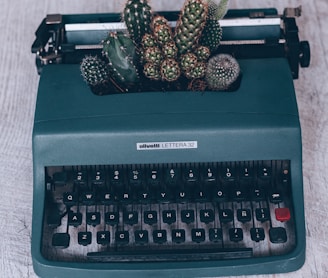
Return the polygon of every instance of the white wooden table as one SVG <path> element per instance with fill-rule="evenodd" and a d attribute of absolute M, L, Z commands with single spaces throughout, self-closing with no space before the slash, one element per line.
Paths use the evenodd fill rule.
<path fill-rule="evenodd" d="M 116 12 L 122 9 L 124 1 L 104 0 L 93 1 L 85 0 L 59 0 L 55 1 L 45 0 L 41 1 L 31 0 L 2 1 L 0 11 L 1 32 L 0 51 L 0 237 L 0 276 L 8 278 L 15 277 L 36 277 L 33 271 L 30 251 L 32 204 L 32 170 L 31 137 L 36 96 L 39 78 L 37 74 L 34 62 L 35 57 L 29 51 L 34 38 L 34 32 L 45 15 L 51 13 L 75 13 Z M 311 68 L 301 70 L 299 80 L 295 80 L 303 137 L 303 156 L 307 245 L 307 258 L 304 267 L 295 273 L 280 275 L 257 276 L 261 277 L 328 277 L 328 241 L 328 222 L 327 218 L 328 206 L 328 138 L 328 37 L 328 2 L 324 0 L 311 1 L 283 0 L 274 1 L 252 0 L 231 0 L 230 8 L 259 7 L 276 7 L 281 13 L 285 6 L 295 7 L 301 4 L 303 8 L 303 15 L 298 21 L 301 39 L 310 41 L 312 49 Z M 185 0 L 153 0 L 152 5 L 155 10 L 175 10 L 180 8 Z"/>

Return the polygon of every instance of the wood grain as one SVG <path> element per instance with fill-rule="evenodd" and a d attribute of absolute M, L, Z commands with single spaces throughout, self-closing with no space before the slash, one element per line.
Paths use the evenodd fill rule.
<path fill-rule="evenodd" d="M 0 21 L 2 25 L 0 51 L 0 192 L 0 273 L 1 277 L 36 277 L 33 271 L 30 250 L 32 203 L 32 162 L 31 137 L 36 96 L 39 78 L 34 64 L 34 57 L 29 51 L 34 38 L 34 32 L 45 15 L 49 13 L 73 13 L 118 12 L 122 9 L 124 1 L 115 1 L 101 0 L 95 1 L 83 0 L 59 1 L 12 0 L 1 2 Z M 327 0 L 307 1 L 287 0 L 289 1 L 259 0 L 248 1 L 240 0 L 231 0 L 230 8 L 259 7 L 277 7 L 280 13 L 285 6 L 303 6 L 303 15 L 298 21 L 301 39 L 310 40 L 312 51 L 311 68 L 301 70 L 299 80 L 295 80 L 303 137 L 303 161 L 307 242 L 307 257 L 304 268 L 292 274 L 257 276 L 262 278 L 285 277 L 328 277 L 328 262 L 326 257 L 328 253 L 327 233 L 328 229 L 327 213 L 328 207 L 327 175 L 328 163 L 328 60 L 328 4 Z M 182 7 L 183 0 L 163 1 L 156 0 L 151 2 L 155 10 L 176 9 Z"/>

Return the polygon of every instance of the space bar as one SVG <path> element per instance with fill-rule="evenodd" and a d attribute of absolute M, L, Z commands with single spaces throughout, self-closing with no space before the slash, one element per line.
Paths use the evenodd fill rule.
<path fill-rule="evenodd" d="M 234 259 L 249 258 L 253 256 L 253 248 L 219 248 L 217 249 L 204 249 L 182 250 L 178 249 L 166 250 L 150 250 L 135 252 L 137 251 L 125 252 L 112 252 L 108 251 L 96 252 L 91 252 L 87 254 L 88 258 L 93 261 L 102 262 L 141 262 L 178 261 L 192 261 L 215 260 Z"/>

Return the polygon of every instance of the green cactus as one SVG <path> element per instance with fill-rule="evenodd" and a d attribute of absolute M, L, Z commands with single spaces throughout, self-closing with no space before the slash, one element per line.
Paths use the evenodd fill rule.
<path fill-rule="evenodd" d="M 178 49 L 174 41 L 170 41 L 166 43 L 162 46 L 162 51 L 165 58 L 170 58 L 175 59 L 177 58 L 178 50 Z"/>
<path fill-rule="evenodd" d="M 108 80 L 110 76 L 109 70 L 105 62 L 102 60 L 97 56 L 87 56 L 83 58 L 83 59 L 80 66 L 81 73 L 86 83 L 91 86 L 96 86 L 102 84 Z"/>
<path fill-rule="evenodd" d="M 218 91 L 223 90 L 228 90 L 231 85 L 237 80 L 240 74 L 240 69 L 239 64 L 235 58 L 228 54 L 219 54 L 209 59 L 206 70 L 205 79 L 209 88 L 209 89 Z"/>
<path fill-rule="evenodd" d="M 138 70 L 135 64 L 137 58 L 135 45 L 131 38 L 129 38 L 126 34 L 119 32 L 110 32 L 108 36 L 103 43 L 103 54 L 108 60 L 108 67 L 110 71 L 112 77 L 116 82 L 120 84 L 125 91 L 128 91 L 133 88 L 139 83 L 140 79 Z"/>
<path fill-rule="evenodd" d="M 124 7 L 123 16 L 124 21 L 127 27 L 128 32 L 132 40 L 138 45 L 139 45 L 143 37 L 146 33 L 150 33 L 150 29 L 152 17 L 152 12 L 147 0 L 128 0 Z"/>
<path fill-rule="evenodd" d="M 204 62 L 197 62 L 195 66 L 191 68 L 184 73 L 187 78 L 190 79 L 196 79 L 203 78 L 205 76 L 206 68 L 206 63 Z"/>
<path fill-rule="evenodd" d="M 206 21 L 206 24 L 202 33 L 202 35 L 199 41 L 200 44 L 209 48 L 212 53 L 217 50 L 220 44 L 222 37 L 222 29 L 219 23 L 219 21 L 225 14 L 227 10 L 228 0 L 222 0 L 217 4 L 214 0 L 210 0 L 208 4 L 208 17 Z"/>
<path fill-rule="evenodd" d="M 194 52 L 197 57 L 198 60 L 201 61 L 207 61 L 209 58 L 211 54 L 211 52 L 209 48 L 205 46 L 200 46 L 196 48 Z"/>
<path fill-rule="evenodd" d="M 180 77 L 181 71 L 179 65 L 179 64 L 176 60 L 172 59 L 167 59 L 165 60 L 164 60 L 161 66 L 161 74 L 162 80 L 170 82 L 175 81 Z"/>
<path fill-rule="evenodd" d="M 157 27 L 161 25 L 165 25 L 169 26 L 169 22 L 168 21 L 164 16 L 158 15 L 153 17 L 151 23 L 151 28 L 153 32 L 156 28 Z"/>
<path fill-rule="evenodd" d="M 156 38 L 151 34 L 147 33 L 143 36 L 141 43 L 142 47 L 144 48 L 157 46 Z"/>
<path fill-rule="evenodd" d="M 154 36 L 156 39 L 159 45 L 163 45 L 168 42 L 173 40 L 171 28 L 167 25 L 163 25 L 158 25 L 153 31 Z"/>
<path fill-rule="evenodd" d="M 159 68 L 159 66 L 154 64 L 155 63 L 146 63 L 144 66 L 143 72 L 146 77 L 152 80 L 161 80 L 160 66 Z"/>
<path fill-rule="evenodd" d="M 154 47 L 149 47 L 144 50 L 144 58 L 146 62 L 154 63 L 155 65 L 159 65 L 162 63 L 163 59 L 163 55 L 160 48 L 156 46 Z"/>
<path fill-rule="evenodd" d="M 207 1 L 203 0 L 186 0 L 184 5 L 181 11 L 175 30 L 175 35 L 174 39 L 179 50 L 179 54 L 181 55 L 193 50 L 197 44 L 202 32 L 205 25 L 208 12 L 208 6 Z"/>
<path fill-rule="evenodd" d="M 194 53 L 190 53 L 190 52 L 181 56 L 180 64 L 181 68 L 183 71 L 187 71 L 195 67 L 198 61 L 197 57 Z"/>

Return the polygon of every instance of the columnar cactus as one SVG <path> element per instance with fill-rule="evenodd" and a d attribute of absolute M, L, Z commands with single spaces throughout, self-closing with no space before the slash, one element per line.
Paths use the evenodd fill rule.
<path fill-rule="evenodd" d="M 208 12 L 208 6 L 207 1 L 203 0 L 186 0 L 185 4 L 181 11 L 175 30 L 175 41 L 177 46 L 179 50 L 179 54 L 181 55 L 193 50 L 197 44 L 202 32 L 205 25 Z"/>
<path fill-rule="evenodd" d="M 206 70 L 205 79 L 209 88 L 209 89 L 218 91 L 223 90 L 227 90 L 238 78 L 240 74 L 240 68 L 238 63 L 235 58 L 228 54 L 219 54 L 209 59 Z"/>
<path fill-rule="evenodd" d="M 210 50 L 212 52 L 214 52 L 218 47 L 222 38 L 222 29 L 219 23 L 219 20 L 225 15 L 227 8 L 228 0 L 221 0 L 219 4 L 213 1 L 215 0 L 210 0 L 208 4 L 208 17 L 206 21 L 206 24 L 202 33 L 202 35 L 199 41 L 201 45 L 207 46 Z"/>
<path fill-rule="evenodd" d="M 131 38 L 137 45 L 139 45 L 143 37 L 146 33 L 150 33 L 150 27 L 152 16 L 151 8 L 149 5 L 147 0 L 128 0 L 124 7 L 123 16 L 124 21 L 126 25 Z"/>
<path fill-rule="evenodd" d="M 108 67 L 110 71 L 112 78 L 123 87 L 125 91 L 128 91 L 139 83 L 139 73 L 136 65 L 135 65 L 137 57 L 136 52 L 135 45 L 133 41 L 126 34 L 119 32 L 110 32 L 108 36 L 103 43 L 103 54 L 108 60 Z"/>

